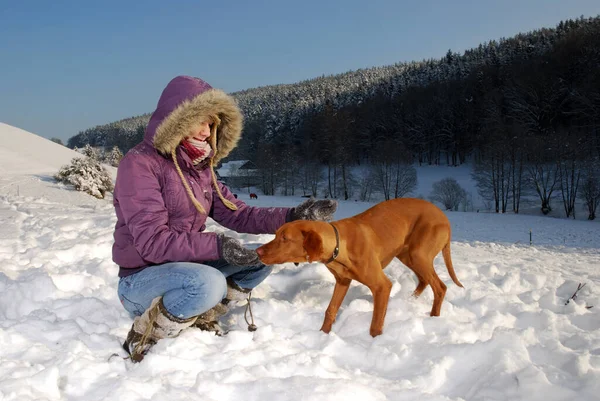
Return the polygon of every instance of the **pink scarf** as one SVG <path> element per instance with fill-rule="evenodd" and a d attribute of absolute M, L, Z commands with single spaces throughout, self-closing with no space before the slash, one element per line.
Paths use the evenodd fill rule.
<path fill-rule="evenodd" d="M 196 165 L 203 161 L 209 154 L 211 149 L 209 144 L 205 141 L 199 141 L 192 138 L 182 140 L 182 145 L 184 150 L 188 155 L 192 161 L 193 164 Z"/>

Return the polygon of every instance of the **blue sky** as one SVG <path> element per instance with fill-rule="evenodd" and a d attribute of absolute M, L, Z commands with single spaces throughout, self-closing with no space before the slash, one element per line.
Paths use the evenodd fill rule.
<path fill-rule="evenodd" d="M 153 111 L 163 86 L 174 76 L 184 74 L 201 77 L 214 86 L 229 92 L 270 84 L 291 83 L 310 78 L 398 62 L 442 57 L 448 49 L 460 52 L 491 39 L 510 36 L 542 27 L 554 27 L 560 20 L 600 15 L 600 0 L 412 1 L 390 0 L 346 1 L 260 1 L 186 1 L 10 1 L 0 0 L 0 121 L 25 129 L 45 137 L 58 137 L 64 141 L 86 128 Z"/>

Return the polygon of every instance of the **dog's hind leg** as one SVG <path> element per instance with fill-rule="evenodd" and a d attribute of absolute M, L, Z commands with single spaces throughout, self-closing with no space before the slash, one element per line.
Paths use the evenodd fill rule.
<path fill-rule="evenodd" d="M 411 264 L 410 267 L 420 279 L 419 285 L 415 291 L 416 293 L 420 288 L 424 288 L 421 283 L 425 283 L 431 286 L 434 297 L 433 305 L 430 314 L 432 316 L 440 316 L 441 308 L 445 296 L 447 287 L 440 279 L 434 269 L 434 259 L 448 241 L 448 233 L 443 226 L 423 226 L 417 233 L 418 242 L 411 243 L 408 250 L 408 259 Z"/>
<path fill-rule="evenodd" d="M 444 299 L 447 287 L 441 280 L 433 268 L 433 263 L 431 263 L 432 277 L 430 282 L 434 295 L 434 300 L 432 308 L 430 315 L 433 316 L 439 316 L 441 311 L 441 306 Z"/>
<path fill-rule="evenodd" d="M 336 274 L 334 273 L 336 281 L 332 298 L 328 307 L 325 313 L 325 316 L 323 324 L 320 330 L 325 333 L 329 333 L 331 329 L 332 325 L 335 321 L 339 308 L 345 297 L 349 288 L 350 284 L 352 280 L 345 278 L 341 278 Z"/>
<path fill-rule="evenodd" d="M 424 281 L 417 275 L 419 282 L 412 295 L 414 298 L 418 298 L 422 293 L 428 285 L 428 283 Z"/>
<path fill-rule="evenodd" d="M 430 315 L 433 316 L 439 316 L 441 311 L 441 306 L 444 299 L 447 287 L 438 276 L 434 269 L 433 263 L 433 259 L 421 249 L 417 248 L 418 249 L 411 249 L 410 254 L 405 263 L 417 276 L 419 280 L 419 283 L 413 295 L 418 297 L 429 284 L 432 289 L 434 297 L 433 305 Z"/>
<path fill-rule="evenodd" d="M 411 261 L 409 257 L 408 252 L 403 252 L 395 256 L 416 275 L 418 280 L 418 284 L 414 291 L 412 295 L 413 297 L 418 298 L 426 288 L 429 284 L 423 278 L 413 267 L 413 263 Z"/>

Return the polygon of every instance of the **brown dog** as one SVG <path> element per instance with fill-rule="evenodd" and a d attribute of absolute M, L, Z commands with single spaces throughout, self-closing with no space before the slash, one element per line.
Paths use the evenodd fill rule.
<path fill-rule="evenodd" d="M 434 270 L 433 260 L 441 250 L 450 276 L 456 285 L 462 287 L 455 274 L 450 255 L 451 226 L 446 216 L 438 207 L 427 201 L 419 199 L 399 198 L 380 203 L 353 217 L 336 221 L 332 223 L 300 220 L 284 224 L 277 230 L 275 239 L 257 249 L 261 261 L 266 264 L 277 264 L 291 262 L 323 262 L 335 277 L 336 283 L 331 301 L 327 309 L 321 330 L 328 333 L 334 323 L 337 313 L 353 279 L 366 285 L 371 290 L 374 300 L 374 311 L 369 333 L 374 337 L 381 334 L 392 284 L 382 270 L 396 257 L 416 274 L 419 282 L 413 296 L 418 297 L 428 285 L 432 287 L 434 298 L 431 316 L 439 316 L 441 307 L 447 289 Z"/>
<path fill-rule="evenodd" d="M 249 197 L 251 198 L 249 199 L 258 199 L 258 198 L 257 194 L 253 193 L 250 193 Z"/>

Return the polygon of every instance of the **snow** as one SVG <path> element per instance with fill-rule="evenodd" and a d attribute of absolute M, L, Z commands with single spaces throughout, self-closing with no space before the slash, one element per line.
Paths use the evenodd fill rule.
<path fill-rule="evenodd" d="M 373 338 L 368 335 L 373 303 L 369 290 L 361 284 L 352 284 L 329 335 L 318 331 L 333 290 L 334 278 L 322 264 L 280 265 L 253 293 L 253 311 L 259 331 L 248 333 L 240 305 L 223 322 L 233 331 L 223 338 L 190 328 L 175 339 L 161 340 L 140 365 L 124 359 L 120 346 L 133 322 L 117 300 L 117 267 L 111 261 L 112 232 L 115 222 L 111 199 L 99 200 L 54 183 L 49 177 L 73 157 L 73 152 L 38 136 L 1 124 L 0 169 L 2 179 L 0 197 L 0 400 L 291 400 L 571 400 L 600 400 L 600 227 L 599 223 L 526 215 L 448 212 L 453 228 L 452 254 L 456 272 L 465 289 L 452 284 L 440 255 L 435 262 L 437 272 L 448 287 L 440 318 L 428 317 L 433 298 L 430 288 L 417 300 L 410 296 L 416 285 L 415 275 L 395 259 L 385 271 L 393 284 L 383 335 Z M 238 196 L 250 204 L 262 206 L 292 206 L 304 200 L 300 197 L 267 197 L 251 200 L 242 192 Z M 366 209 L 371 203 L 341 202 L 335 218 L 347 217 Z M 272 235 L 231 234 L 252 248 L 270 240 Z M 425 182 L 451 175 L 441 172 L 433 179 L 419 170 L 420 191 L 426 192 Z M 576 299 L 564 305 L 580 283 L 586 283 Z M 207 229 L 217 231 L 226 230 L 212 222 Z M 528 244 L 531 229 L 533 244 Z"/>

